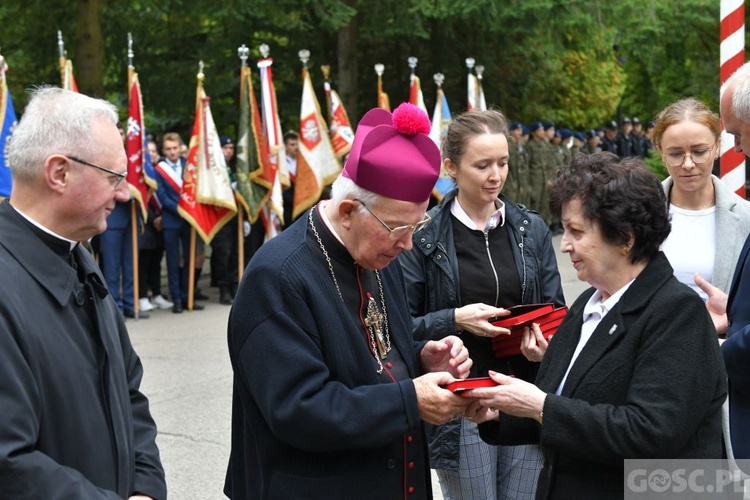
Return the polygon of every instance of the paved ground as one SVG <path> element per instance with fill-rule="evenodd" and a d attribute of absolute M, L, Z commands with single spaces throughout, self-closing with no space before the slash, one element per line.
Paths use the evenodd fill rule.
<path fill-rule="evenodd" d="M 204 311 L 188 312 L 178 315 L 165 311 L 153 311 L 149 319 L 137 321 L 129 320 L 127 324 L 134 345 L 146 369 L 142 389 L 150 399 L 152 412 L 159 429 L 158 442 L 166 472 L 170 498 L 178 500 L 199 500 L 223 499 L 222 488 L 229 451 L 231 407 L 231 373 L 226 344 L 226 325 L 230 307 L 219 304 L 217 291 L 204 282 L 201 287 L 212 296 Z M 588 286 L 578 281 L 567 257 L 557 254 L 568 305 Z M 441 499 L 439 486 L 434 480 L 435 499 Z M 559 250 L 559 237 L 555 237 L 555 245 Z"/>

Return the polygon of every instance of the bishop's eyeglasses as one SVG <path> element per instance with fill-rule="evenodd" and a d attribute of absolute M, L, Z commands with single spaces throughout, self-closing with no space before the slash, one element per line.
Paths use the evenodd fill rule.
<path fill-rule="evenodd" d="M 400 238 L 407 234 L 412 234 L 420 231 L 426 227 L 431 221 L 430 215 L 425 215 L 424 219 L 413 225 L 405 225 L 392 228 L 385 223 L 382 219 L 369 209 L 365 203 L 358 199 L 353 200 L 359 203 L 374 217 L 378 220 L 383 227 L 389 231 L 389 238 L 395 240 Z"/>

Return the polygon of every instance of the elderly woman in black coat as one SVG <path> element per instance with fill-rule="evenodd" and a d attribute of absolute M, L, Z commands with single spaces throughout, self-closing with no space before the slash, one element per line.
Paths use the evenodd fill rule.
<path fill-rule="evenodd" d="M 593 286 L 578 298 L 547 347 L 537 326 L 526 330 L 524 342 L 545 352 L 535 384 L 491 372 L 497 387 L 468 390 L 467 397 L 477 398 L 466 414 L 479 424 L 483 440 L 501 444 L 541 443 L 546 462 L 539 478 L 537 498 L 623 498 L 623 460 L 641 458 L 720 458 L 722 454 L 721 433 L 721 406 L 726 396 L 726 376 L 712 323 L 701 298 L 674 277 L 672 268 L 659 247 L 670 231 L 664 192 L 656 176 L 638 158 L 619 158 L 609 152 L 577 157 L 559 171 L 550 191 L 550 204 L 565 226 L 560 250 L 569 255 L 580 279 Z"/>

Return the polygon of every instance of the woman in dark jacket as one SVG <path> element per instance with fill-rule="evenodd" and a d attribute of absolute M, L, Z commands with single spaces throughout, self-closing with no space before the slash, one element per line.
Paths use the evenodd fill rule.
<path fill-rule="evenodd" d="M 570 166 L 559 171 L 550 191 L 552 212 L 560 215 L 565 229 L 560 249 L 569 255 L 579 279 L 593 285 L 576 300 L 545 352 L 535 384 L 491 372 L 498 387 L 469 391 L 465 396 L 478 399 L 465 413 L 480 424 L 481 437 L 493 444 L 541 443 L 545 459 L 537 490 L 538 499 L 622 499 L 624 486 L 623 459 L 718 459 L 722 453 L 721 405 L 727 394 L 726 376 L 712 322 L 700 297 L 673 276 L 673 270 L 659 246 L 670 232 L 665 195 L 658 179 L 639 158 L 620 158 L 609 152 L 575 156 Z M 538 326 L 524 332 L 525 341 L 540 337 Z"/>
<path fill-rule="evenodd" d="M 470 376 L 486 376 L 490 369 L 533 382 L 538 366 L 520 355 L 497 359 L 493 354 L 492 337 L 508 334 L 508 330 L 494 326 L 488 321 L 491 317 L 507 314 L 503 309 L 519 304 L 547 302 L 563 305 L 564 299 L 554 251 L 547 226 L 538 215 L 500 195 L 508 173 L 507 121 L 498 110 L 467 112 L 453 119 L 443 143 L 444 168 L 456 182 L 458 188 L 447 195 L 441 204 L 430 211 L 432 222 L 426 229 L 414 235 L 414 249 L 399 256 L 405 274 L 415 340 L 440 339 L 459 332 L 474 362 Z M 480 441 L 476 424 L 464 419 L 429 429 L 431 466 L 437 470 L 444 498 L 454 500 L 459 499 L 532 498 L 541 464 L 538 446 L 494 447 Z"/>

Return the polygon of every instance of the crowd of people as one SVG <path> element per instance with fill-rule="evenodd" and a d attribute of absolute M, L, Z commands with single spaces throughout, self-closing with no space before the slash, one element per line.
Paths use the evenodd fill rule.
<path fill-rule="evenodd" d="M 432 498 L 430 468 L 436 469 L 444 499 L 622 498 L 624 459 L 750 459 L 750 382 L 746 368 L 750 353 L 750 205 L 710 174 L 720 149 L 719 117 L 697 99 L 681 99 L 658 113 L 648 144 L 624 119 L 619 140 L 609 123 L 600 144 L 562 131 L 557 145 L 553 124 L 533 123 L 528 143 L 523 144 L 524 125 L 508 122 L 499 110 L 469 111 L 453 117 L 440 150 L 429 136 L 429 118 L 415 106 L 371 110 L 359 121 L 350 153 L 331 193 L 265 244 L 250 245 L 243 266 L 233 248 L 240 230 L 249 241 L 264 231 L 230 222 L 211 245 L 212 278 L 222 303 L 229 304 L 228 343 L 233 373 L 231 453 L 223 492 L 230 498 Z M 14 180 L 11 196 L 0 204 L 0 269 L 15 286 L 0 289 L 0 393 L 6 423 L 0 426 L 0 490 L 6 498 L 93 498 L 164 499 L 167 491 L 147 399 L 139 390 L 143 370 L 128 338 L 124 320 L 150 308 L 135 306 L 132 268 L 126 269 L 133 235 L 123 214 L 133 212 L 125 179 L 127 160 L 112 104 L 54 87 L 34 90 L 8 152 Z M 149 143 L 159 186 L 140 245 L 140 305 L 183 311 L 188 306 L 189 277 L 199 278 L 207 251 L 198 247 L 193 270 L 186 256 L 187 223 L 175 211 L 185 162 L 177 134 L 164 134 L 160 159 L 156 143 Z M 491 344 L 511 330 L 492 323 L 520 304 L 566 305 L 551 236 L 561 230 L 560 247 L 589 289 L 576 299 L 551 340 L 536 323 L 523 329 L 518 354 L 497 357 Z M 750 65 L 746 65 L 722 86 L 721 113 L 738 152 L 750 153 Z M 442 169 L 455 181 L 455 189 L 429 210 L 430 197 Z M 647 145 L 661 156 L 670 176 L 662 182 L 642 161 Z M 487 377 L 492 382 L 460 392 L 450 389 L 468 377 Z M 101 234 L 99 264 L 81 244 Z M 231 171 L 234 142 L 225 136 L 220 140 Z M 166 252 L 168 298 L 161 287 L 161 261 Z M 283 137 L 293 152 L 298 136 Z M 562 145 L 575 140 L 580 152 Z M 556 146 L 564 157 L 552 163 Z"/>
<path fill-rule="evenodd" d="M 547 204 L 549 183 L 560 166 L 566 165 L 575 154 L 580 153 L 591 154 L 603 151 L 608 151 L 622 157 L 638 156 L 646 159 L 654 148 L 652 136 L 655 122 L 648 122 L 644 128 L 639 118 L 624 117 L 619 125 L 613 120 L 607 122 L 604 126 L 583 132 L 556 128 L 554 123 L 538 121 L 529 126 L 517 121 L 509 124 L 509 149 L 510 153 L 509 168 L 504 193 L 513 200 L 538 212 L 547 224 L 554 235 L 562 234 L 562 225 L 550 212 Z"/>
<path fill-rule="evenodd" d="M 148 202 L 148 216 L 145 223 L 138 209 L 132 218 L 134 199 L 118 201 L 108 218 L 107 230 L 93 238 L 92 247 L 98 258 L 109 290 L 125 318 L 147 319 L 151 310 L 162 309 L 181 314 L 188 307 L 190 271 L 189 264 L 191 225 L 179 214 L 178 207 L 184 169 L 187 161 L 187 146 L 177 133 L 167 132 L 161 138 L 161 147 L 152 137 L 148 141 L 148 155 L 155 168 L 157 187 Z M 218 303 L 231 306 L 243 269 L 264 241 L 265 232 L 260 218 L 254 225 L 244 220 L 243 228 L 238 229 L 236 216 L 222 227 L 210 242 L 210 286 L 219 289 Z M 198 285 L 206 258 L 206 249 L 202 240 L 197 238 L 192 276 L 194 295 L 191 310 L 204 310 L 203 302 L 210 299 Z M 230 181 L 234 184 L 235 168 L 235 143 L 229 136 L 220 136 L 220 142 Z M 284 136 L 287 164 L 293 182 L 299 138 L 297 132 L 289 131 Z M 138 223 L 138 303 L 137 314 L 135 306 L 132 230 L 133 219 Z M 284 192 L 284 217 L 287 227 L 292 221 L 293 185 Z M 162 261 L 166 255 L 167 293 L 162 292 Z M 243 236 L 243 261 L 240 265 L 238 236 L 240 230 Z M 121 135 L 125 141 L 124 129 L 118 125 Z"/>

